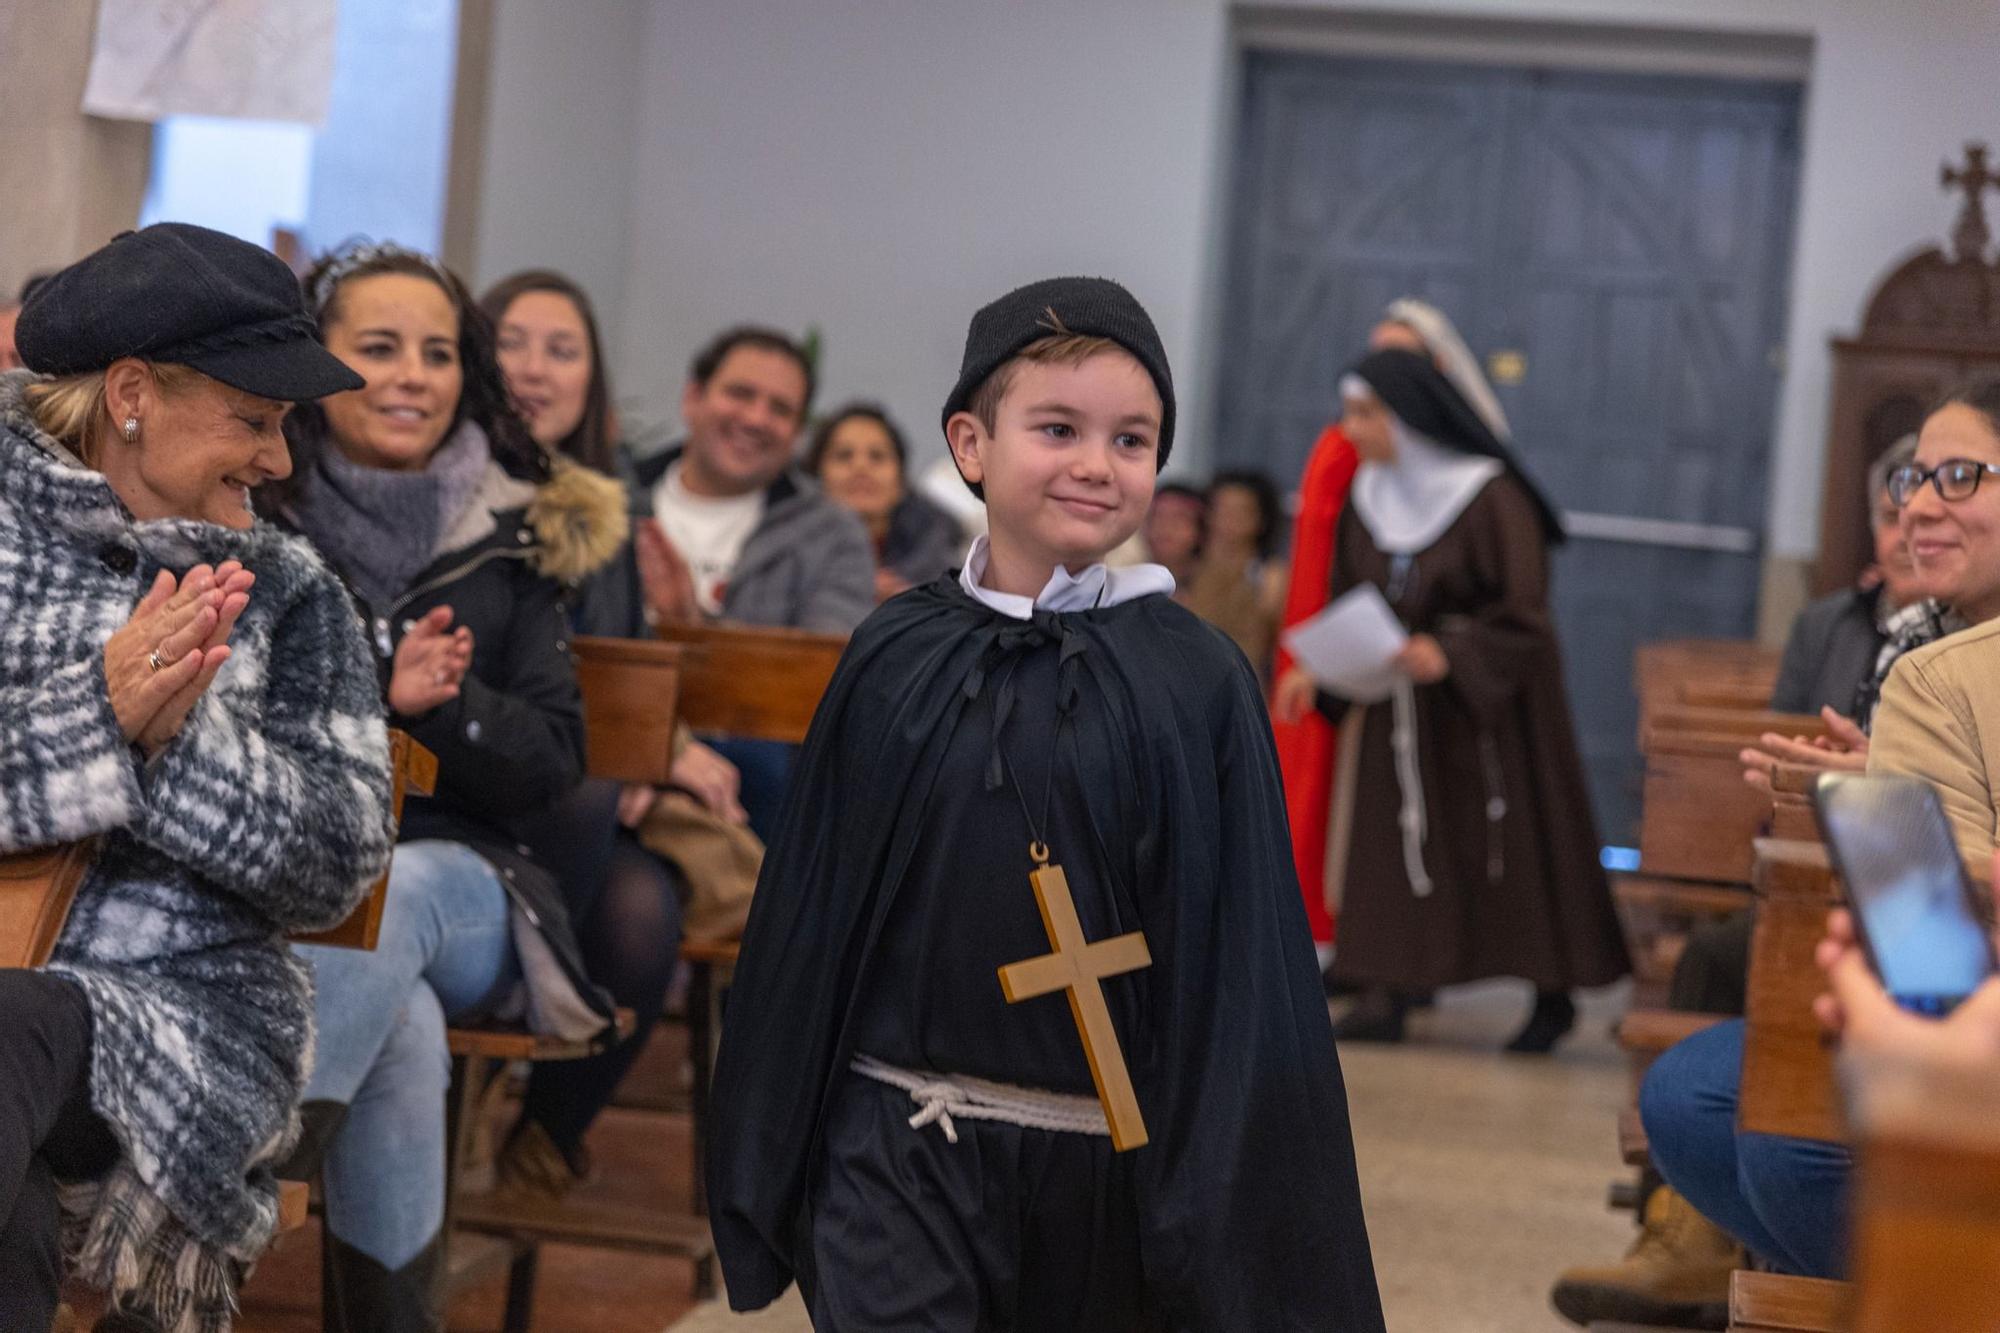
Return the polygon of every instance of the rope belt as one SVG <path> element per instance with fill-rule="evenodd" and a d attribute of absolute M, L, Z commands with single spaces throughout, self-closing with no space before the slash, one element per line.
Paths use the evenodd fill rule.
<path fill-rule="evenodd" d="M 1031 1129 L 1109 1136 L 1109 1124 L 1097 1098 L 1058 1093 L 961 1076 L 943 1076 L 905 1070 L 864 1055 L 857 1055 L 850 1066 L 855 1073 L 907 1092 L 919 1109 L 907 1122 L 916 1130 L 937 1123 L 950 1144 L 959 1141 L 953 1118 L 993 1120 Z"/>
<path fill-rule="evenodd" d="M 1408 676 L 1399 676 L 1394 690 L 1392 707 L 1393 725 L 1391 745 L 1401 799 L 1400 822 L 1406 873 L 1414 896 L 1422 898 L 1431 895 L 1433 885 L 1424 863 L 1424 850 L 1427 840 L 1427 814 L 1417 753 L 1417 723 L 1413 683 Z"/>

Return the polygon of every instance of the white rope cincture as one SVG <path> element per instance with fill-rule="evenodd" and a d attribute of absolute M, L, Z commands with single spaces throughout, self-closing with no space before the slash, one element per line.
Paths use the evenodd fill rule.
<path fill-rule="evenodd" d="M 954 1118 L 993 1120 L 1031 1129 L 1109 1136 L 1109 1125 L 1100 1102 L 1092 1097 L 1062 1094 L 963 1076 L 942 1076 L 905 1070 L 865 1055 L 856 1055 L 850 1066 L 855 1073 L 907 1092 L 919 1109 L 907 1119 L 912 1129 L 920 1130 L 936 1123 L 951 1145 L 959 1142 Z"/>
<path fill-rule="evenodd" d="M 1431 895 L 1433 885 L 1424 864 L 1423 852 L 1427 839 L 1427 815 L 1417 757 L 1417 724 L 1413 681 L 1407 676 L 1399 676 L 1393 694 L 1393 726 L 1391 742 L 1401 800 L 1400 823 L 1406 872 L 1414 895 L 1421 898 Z"/>

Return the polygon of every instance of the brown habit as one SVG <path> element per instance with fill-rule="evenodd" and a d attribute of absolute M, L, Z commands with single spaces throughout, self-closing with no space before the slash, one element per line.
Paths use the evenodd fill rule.
<path fill-rule="evenodd" d="M 1607 984 L 1630 970 L 1603 869 L 1548 607 L 1547 547 L 1538 514 L 1521 485 L 1504 473 L 1491 480 L 1433 546 L 1412 557 L 1393 605 L 1407 629 L 1434 635 L 1451 665 L 1445 681 L 1415 688 L 1417 757 L 1428 829 L 1423 858 L 1433 889 L 1426 898 L 1412 892 L 1399 822 L 1402 803 L 1391 746 L 1393 708 L 1388 702 L 1365 707 L 1359 723 L 1360 747 L 1351 794 L 1351 831 L 1338 931 L 1335 973 L 1342 979 L 1410 992 L 1497 976 L 1520 977 L 1548 991 Z M 1339 520 L 1333 595 L 1367 582 L 1390 593 L 1393 558 L 1379 550 L 1353 506 Z"/>

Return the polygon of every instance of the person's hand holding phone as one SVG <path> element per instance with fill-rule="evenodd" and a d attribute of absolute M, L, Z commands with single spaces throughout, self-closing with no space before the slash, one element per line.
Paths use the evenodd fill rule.
<path fill-rule="evenodd" d="M 1817 947 L 1815 960 L 1828 977 L 1829 991 L 1815 1000 L 1815 1013 L 1823 1026 L 1851 1050 L 1890 1050 L 1951 1065 L 1971 1065 L 2000 1060 L 2000 977 L 1989 977 L 1945 1018 L 1930 1018 L 1909 1011 L 1889 994 L 1868 962 L 1849 912 L 1838 908 L 1829 915 L 1826 936 Z M 2000 856 L 1996 856 L 1995 873 L 2000 877 Z"/>

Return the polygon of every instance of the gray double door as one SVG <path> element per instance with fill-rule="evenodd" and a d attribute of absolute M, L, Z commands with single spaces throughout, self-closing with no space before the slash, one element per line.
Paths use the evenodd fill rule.
<path fill-rule="evenodd" d="M 1526 469 L 1570 518 L 1572 539 L 1554 560 L 1554 608 L 1597 816 L 1605 841 L 1630 845 L 1636 833 L 1639 773 L 1631 669 L 1637 644 L 1672 637 L 1748 637 L 1754 629 L 1797 169 L 1798 87 L 1788 84 L 1252 53 L 1246 63 L 1233 187 L 1215 454 L 1218 464 L 1265 468 L 1285 487 L 1296 481 L 1315 436 L 1338 412 L 1337 381 L 1392 298 L 1416 294 L 1444 309 L 1491 371 Z"/>

